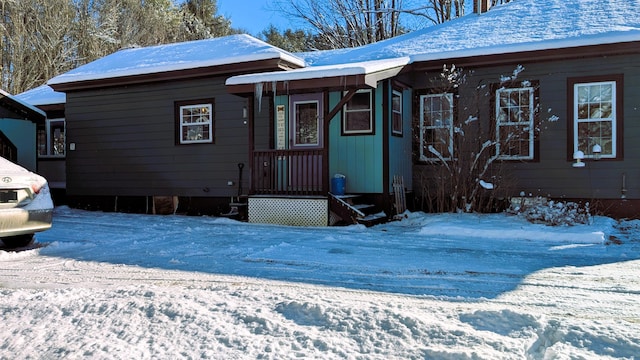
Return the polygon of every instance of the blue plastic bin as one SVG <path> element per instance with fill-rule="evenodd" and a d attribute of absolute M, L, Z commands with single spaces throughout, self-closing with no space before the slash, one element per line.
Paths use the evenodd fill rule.
<path fill-rule="evenodd" d="M 345 193 L 346 176 L 340 174 L 336 174 L 331 180 L 331 190 L 334 195 L 344 195 Z"/>

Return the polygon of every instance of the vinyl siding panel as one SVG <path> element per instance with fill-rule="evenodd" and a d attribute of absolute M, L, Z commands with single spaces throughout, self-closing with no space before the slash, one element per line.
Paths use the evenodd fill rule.
<path fill-rule="evenodd" d="M 67 192 L 71 195 L 123 195 L 139 196 L 162 195 L 197 196 L 229 196 L 237 194 L 237 186 L 227 186 L 228 181 L 238 182 L 238 162 L 248 163 L 248 129 L 242 116 L 242 109 L 246 104 L 246 99 L 226 93 L 223 79 L 199 79 L 195 80 L 167 82 L 68 93 L 66 110 L 67 126 L 67 144 L 75 144 L 76 150 L 67 152 Z M 214 143 L 177 145 L 174 102 L 214 98 Z M 248 187 L 248 173 L 243 178 Z"/>
<path fill-rule="evenodd" d="M 382 84 L 374 93 L 375 133 L 371 135 L 342 135 L 341 131 L 342 123 L 342 113 L 337 114 L 330 122 L 329 136 L 330 158 L 329 174 L 331 178 L 336 174 L 342 174 L 346 176 L 346 192 L 353 193 L 383 193 L 383 176 L 382 121 Z M 335 93 L 330 93 L 330 109 L 340 101 L 340 94 Z"/>
<path fill-rule="evenodd" d="M 0 130 L 13 144 L 17 149 L 17 163 L 22 166 L 31 171 L 37 171 L 36 152 L 36 125 L 30 121 L 7 118 L 0 118 Z"/>
<path fill-rule="evenodd" d="M 545 196 L 556 198 L 609 199 L 621 199 L 622 178 L 626 177 L 627 198 L 634 199 L 640 198 L 640 66 L 637 61 L 637 56 L 624 55 L 574 60 L 524 64 L 525 70 L 517 76 L 519 80 L 539 80 L 539 117 L 541 121 L 539 139 L 539 161 L 523 162 L 503 162 L 499 164 L 505 168 L 512 179 L 508 185 L 511 195 L 517 195 L 522 191 L 527 194 Z M 621 74 L 624 78 L 624 87 L 622 94 L 624 106 L 617 111 L 623 111 L 623 127 L 618 129 L 622 132 L 624 148 L 623 155 L 614 160 L 589 160 L 584 168 L 572 168 L 572 135 L 568 133 L 569 125 L 573 120 L 569 118 L 569 108 L 572 104 L 573 99 L 568 99 L 567 78 Z M 467 80 L 474 88 L 479 85 L 477 95 L 472 91 L 467 90 L 461 93 L 461 105 L 458 109 L 460 115 L 464 112 L 463 108 L 479 109 L 480 122 L 486 124 L 491 119 L 490 114 L 492 107 L 487 89 L 491 83 L 497 83 L 502 75 L 511 75 L 517 64 L 510 66 L 473 69 L 474 73 Z M 420 163 L 415 166 L 417 173 L 433 171 L 433 166 Z M 418 75 L 419 80 L 413 84 L 416 89 L 425 88 L 427 83 L 424 76 Z M 550 120 L 553 116 L 558 117 L 557 121 Z M 420 109 L 414 109 L 415 115 Z"/>
<path fill-rule="evenodd" d="M 412 92 L 408 89 L 402 90 L 402 99 L 403 133 L 402 137 L 390 135 L 389 140 L 389 183 L 390 187 L 389 192 L 393 192 L 392 183 L 394 174 L 403 176 L 404 184 L 407 189 L 412 189 L 412 130 L 411 126 L 412 122 L 411 110 L 412 98 Z M 389 134 L 392 134 L 391 125 L 389 123 Z"/>

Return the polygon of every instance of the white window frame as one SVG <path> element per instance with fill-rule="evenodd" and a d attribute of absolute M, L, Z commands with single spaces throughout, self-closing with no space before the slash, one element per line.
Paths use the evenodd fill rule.
<path fill-rule="evenodd" d="M 66 123 L 65 118 L 56 118 L 52 119 L 45 119 L 45 133 L 46 141 L 45 139 L 46 154 L 40 154 L 40 151 L 38 149 L 38 158 L 64 158 L 66 155 Z M 53 151 L 54 145 L 53 135 L 52 130 L 52 123 L 55 124 L 62 123 L 63 130 L 62 137 L 62 144 L 58 144 L 61 146 L 62 153 L 57 154 Z"/>
<path fill-rule="evenodd" d="M 419 123 L 420 131 L 420 160 L 423 161 L 451 160 L 454 156 L 453 147 L 454 125 L 454 93 L 439 93 L 437 94 L 432 94 L 420 95 L 420 125 Z M 446 97 L 449 103 L 449 110 L 450 116 L 448 124 L 444 123 L 441 125 L 426 125 L 425 112 L 425 99 L 439 98 Z M 450 156 L 445 156 L 439 157 L 431 152 L 425 143 L 426 140 L 424 136 L 426 130 L 430 130 L 431 129 L 435 130 L 442 129 L 446 129 L 449 137 L 447 146 Z"/>
<path fill-rule="evenodd" d="M 495 93 L 495 108 L 496 130 L 496 153 L 501 160 L 534 160 L 535 138 L 535 88 L 530 86 L 523 87 L 513 87 L 497 89 Z M 501 109 L 506 108 L 500 102 L 502 93 L 522 92 L 527 90 L 529 101 L 528 108 L 529 117 L 520 119 L 523 121 L 501 121 L 502 117 Z M 500 137 L 500 131 L 502 127 L 523 127 L 528 136 L 528 156 L 502 154 L 502 140 Z M 510 104 L 506 107 L 508 116 L 510 113 L 509 109 L 517 109 L 521 108 L 520 104 Z M 507 120 L 512 120 L 509 115 Z M 510 99 L 512 97 L 506 96 Z"/>
<path fill-rule="evenodd" d="M 399 136 L 403 136 L 403 93 L 398 90 L 392 90 L 391 108 L 392 112 L 391 121 L 391 131 L 392 135 Z M 395 128 L 395 117 L 398 117 L 400 120 L 399 124 L 400 128 L 398 129 Z M 399 99 L 399 109 L 395 109 L 394 106 L 395 102 L 394 101 L 395 97 Z"/>
<path fill-rule="evenodd" d="M 320 101 L 316 100 L 297 100 L 293 102 L 293 131 L 292 135 L 293 137 L 292 142 L 295 147 L 321 147 L 321 130 L 320 114 L 321 108 Z M 315 104 L 317 113 L 316 120 L 316 135 L 315 142 L 305 143 L 298 143 L 298 129 L 297 106 L 300 105 L 304 105 L 306 104 Z"/>
<path fill-rule="evenodd" d="M 343 126 L 342 130 L 343 134 L 349 135 L 370 134 L 374 133 L 373 114 L 373 95 L 374 93 L 372 89 L 361 89 L 356 91 L 359 93 L 368 93 L 369 101 L 369 107 L 366 109 L 350 109 L 348 108 L 350 101 L 346 103 L 343 107 L 343 118 L 342 124 Z M 347 125 L 349 120 L 349 114 L 363 113 L 367 112 L 369 116 L 369 125 L 368 129 L 354 130 L 349 130 Z"/>
<path fill-rule="evenodd" d="M 617 82 L 615 81 L 599 81 L 579 83 L 574 83 L 573 116 L 573 144 L 574 152 L 579 150 L 583 151 L 585 158 L 597 158 L 593 151 L 593 146 L 597 144 L 601 147 L 602 153 L 598 154 L 598 158 L 609 159 L 613 159 L 617 157 L 617 113 Z M 580 87 L 602 86 L 607 85 L 611 87 L 611 111 L 609 117 L 589 117 L 585 119 L 580 119 L 580 105 L 583 104 L 582 99 L 580 99 Z M 592 122 L 610 122 L 612 130 L 611 139 L 611 153 L 605 153 L 606 149 L 605 145 L 598 142 L 589 140 L 587 144 L 587 148 L 583 149 L 579 149 L 579 125 L 582 123 L 589 123 Z M 587 104 L 594 104 L 597 102 L 589 100 L 598 100 L 596 99 L 587 99 Z M 603 105 L 600 102 L 599 106 Z"/>
<path fill-rule="evenodd" d="M 188 144 L 209 143 L 213 143 L 213 105 L 210 103 L 204 103 L 202 104 L 197 104 L 183 105 L 179 107 L 179 128 L 180 144 Z M 189 109 L 207 109 L 208 119 L 202 122 L 186 122 L 184 115 L 184 111 Z M 190 127 L 208 126 L 208 131 L 202 133 L 207 135 L 201 139 L 184 139 L 184 129 Z M 200 114 L 194 116 L 199 116 L 202 118 L 204 115 Z"/>

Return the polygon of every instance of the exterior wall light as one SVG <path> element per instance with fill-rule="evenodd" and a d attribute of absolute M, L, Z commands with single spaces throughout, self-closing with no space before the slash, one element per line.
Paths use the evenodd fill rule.
<path fill-rule="evenodd" d="M 600 160 L 601 156 L 602 150 L 601 146 L 599 144 L 595 144 L 592 149 L 592 151 L 595 160 Z"/>
<path fill-rule="evenodd" d="M 571 166 L 576 167 L 584 167 L 585 165 L 586 164 L 582 161 L 584 158 L 584 153 L 581 151 L 579 150 L 575 152 L 574 151 L 573 158 L 577 161 Z"/>

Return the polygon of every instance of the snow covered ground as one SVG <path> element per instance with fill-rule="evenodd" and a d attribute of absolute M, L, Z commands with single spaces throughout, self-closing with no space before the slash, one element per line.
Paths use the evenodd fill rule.
<path fill-rule="evenodd" d="M 4 337 L 0 340 L 0 359 L 175 359 L 179 358 L 252 359 L 322 358 L 327 359 L 547 359 L 639 358 L 640 348 L 640 221 L 617 224 L 609 218 L 596 217 L 593 224 L 570 227 L 548 227 L 503 214 L 484 215 L 411 213 L 402 221 L 371 227 L 299 228 L 249 224 L 213 217 L 156 216 L 79 211 L 63 207 L 56 210 L 53 229 L 37 235 L 37 248 L 19 252 L 0 251 L 0 310 Z"/>

